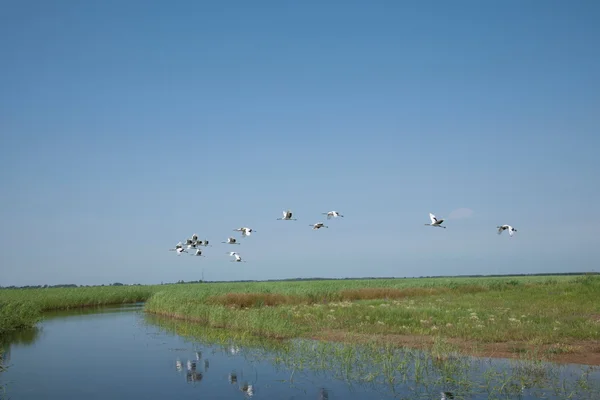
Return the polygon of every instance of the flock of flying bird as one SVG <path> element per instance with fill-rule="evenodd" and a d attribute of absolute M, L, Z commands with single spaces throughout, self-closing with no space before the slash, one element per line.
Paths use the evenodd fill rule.
<path fill-rule="evenodd" d="M 181 240 L 174 248 L 168 250 L 177 252 L 178 256 L 184 252 L 194 256 L 203 256 L 202 250 L 198 247 L 205 247 L 209 246 L 209 240 L 200 240 L 197 234 L 193 234 L 190 238 L 186 239 L 184 244 Z M 443 228 L 447 227 L 442 225 L 445 219 L 438 219 L 434 214 L 429 213 L 431 223 L 423 225 Z M 511 238 L 517 230 L 510 225 L 504 225 L 497 226 L 498 235 L 507 230 Z M 251 228 L 247 227 L 241 227 L 233 230 L 241 233 L 243 238 L 249 236 L 255 231 Z M 293 217 L 292 211 L 290 209 L 283 211 L 283 217 L 276 220 L 296 221 L 297 219 Z M 345 217 L 339 211 L 328 211 L 321 214 L 326 215 L 328 220 L 332 218 Z M 226 253 L 231 257 L 233 257 L 232 262 L 245 262 L 239 253 L 234 251 L 231 251 Z M 240 245 L 236 238 L 230 236 L 226 240 L 220 243 L 235 245 Z M 318 222 L 310 225 L 315 231 L 321 228 L 329 228 L 322 222 Z M 193 254 L 188 253 L 184 246 L 189 250 L 196 250 Z"/>

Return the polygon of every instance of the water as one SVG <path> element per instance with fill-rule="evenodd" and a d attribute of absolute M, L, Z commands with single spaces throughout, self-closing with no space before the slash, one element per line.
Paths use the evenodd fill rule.
<path fill-rule="evenodd" d="M 268 341 L 220 330 L 202 328 L 195 324 L 144 315 L 140 304 L 126 307 L 111 307 L 48 314 L 38 329 L 19 333 L 4 344 L 7 371 L 0 373 L 0 385 L 5 385 L 5 393 L 0 392 L 0 399 L 55 399 L 78 398 L 94 399 L 167 398 L 190 399 L 322 399 L 441 399 L 440 392 L 447 391 L 456 398 L 473 399 L 505 398 L 510 399 L 556 398 L 591 399 L 600 398 L 600 373 L 588 367 L 561 367 L 501 360 L 485 361 L 455 356 L 441 361 L 418 351 L 380 350 L 366 347 L 331 345 L 309 341 Z"/>

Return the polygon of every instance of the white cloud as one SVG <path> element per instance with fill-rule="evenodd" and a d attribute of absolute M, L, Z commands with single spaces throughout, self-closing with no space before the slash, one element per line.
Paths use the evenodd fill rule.
<path fill-rule="evenodd" d="M 474 212 L 472 209 L 468 208 L 458 208 L 449 213 L 448 218 L 449 219 L 457 219 L 468 218 L 472 216 Z"/>

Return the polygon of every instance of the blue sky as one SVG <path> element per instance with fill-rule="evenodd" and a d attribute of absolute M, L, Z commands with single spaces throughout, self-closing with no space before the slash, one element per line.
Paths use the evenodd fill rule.
<path fill-rule="evenodd" d="M 600 107 L 599 3 L 595 1 L 416 2 L 378 1 L 218 1 L 119 1 L 85 2 L 60 0 L 52 1 L 3 1 L 0 30 L 0 285 L 50 284 L 151 283 L 201 279 L 219 280 L 309 277 L 416 276 L 423 275 L 597 271 L 600 187 L 598 162 Z M 201 259 L 166 251 L 194 232 L 212 242 Z M 240 226 L 252 226 L 257 232 L 236 247 L 219 243 Z M 429 211 L 445 219 L 463 207 L 473 211 L 468 217 L 446 219 L 447 230 L 427 227 Z M 346 217 L 328 221 L 330 228 L 314 231 L 307 225 L 323 220 L 321 212 L 340 210 Z M 508 223 L 519 229 L 514 238 L 495 234 L 495 226 Z M 299 221 L 276 221 L 287 207 L 293 210 Z M 247 263 L 232 263 L 226 251 L 238 250 Z"/>

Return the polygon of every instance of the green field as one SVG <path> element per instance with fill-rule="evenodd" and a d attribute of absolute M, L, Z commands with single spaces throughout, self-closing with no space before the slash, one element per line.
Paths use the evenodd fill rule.
<path fill-rule="evenodd" d="M 290 338 L 297 337 L 349 341 L 383 341 L 400 345 L 422 346 L 436 338 L 448 339 L 465 351 L 475 353 L 483 351 L 486 345 L 509 343 L 508 351 L 519 353 L 537 346 L 550 355 L 600 354 L 600 276 L 541 276 L 478 278 L 433 278 L 217 283 L 179 284 L 144 286 L 113 286 L 101 287 L 0 290 L 0 333 L 35 324 L 47 310 L 146 301 L 145 312 L 195 321 L 208 327 L 221 328 L 273 338 Z"/>
<path fill-rule="evenodd" d="M 19 329 L 34 326 L 42 317 L 44 311 L 99 306 L 114 304 L 124 304 L 145 301 L 154 293 L 165 286 L 155 285 L 151 286 L 118 286 L 32 289 L 0 289 L 0 335 Z"/>

